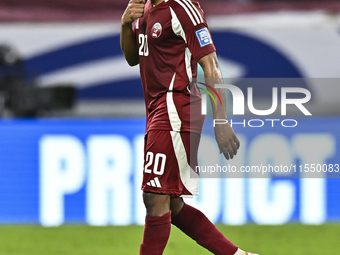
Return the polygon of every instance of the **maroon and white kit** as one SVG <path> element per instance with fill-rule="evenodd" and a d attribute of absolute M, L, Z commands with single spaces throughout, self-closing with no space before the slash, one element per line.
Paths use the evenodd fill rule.
<path fill-rule="evenodd" d="M 158 5 L 152 6 L 151 0 L 146 3 L 143 17 L 135 21 L 133 28 L 138 46 L 141 78 L 145 100 L 147 116 L 144 162 L 144 173 L 142 189 L 147 192 L 170 194 L 174 196 L 191 195 L 198 195 L 198 178 L 189 178 L 195 172 L 189 162 L 197 162 L 197 149 L 204 118 L 199 111 L 195 112 L 191 109 L 200 109 L 201 94 L 196 84 L 191 81 L 197 77 L 197 61 L 206 55 L 216 51 L 202 10 L 197 2 L 186 0 L 166 0 Z"/>

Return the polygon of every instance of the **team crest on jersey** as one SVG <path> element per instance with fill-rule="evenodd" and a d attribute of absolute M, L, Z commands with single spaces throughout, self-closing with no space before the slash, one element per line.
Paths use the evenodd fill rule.
<path fill-rule="evenodd" d="M 157 22 L 157 23 L 154 24 L 152 28 L 152 37 L 155 38 L 159 38 L 162 33 L 162 28 L 161 24 Z"/>
<path fill-rule="evenodd" d="M 201 47 L 203 47 L 207 45 L 212 44 L 212 40 L 209 32 L 207 28 L 206 27 L 196 31 L 196 35 L 199 41 Z"/>

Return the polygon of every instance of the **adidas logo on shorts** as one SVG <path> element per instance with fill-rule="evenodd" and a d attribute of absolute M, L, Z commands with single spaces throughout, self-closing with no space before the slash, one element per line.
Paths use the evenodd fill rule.
<path fill-rule="evenodd" d="M 159 177 L 155 177 L 154 179 L 149 181 L 147 184 L 149 186 L 160 188 L 162 188 L 162 187 L 158 178 Z"/>

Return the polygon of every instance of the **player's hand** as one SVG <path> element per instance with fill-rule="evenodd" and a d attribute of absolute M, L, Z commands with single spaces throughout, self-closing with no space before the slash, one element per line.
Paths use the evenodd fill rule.
<path fill-rule="evenodd" d="M 216 139 L 220 151 L 220 155 L 222 152 L 227 160 L 232 159 L 233 159 L 234 155 L 236 155 L 238 150 L 240 146 L 240 143 L 234 132 L 234 131 L 228 122 L 227 124 L 219 124 L 215 126 L 215 135 Z"/>
<path fill-rule="evenodd" d="M 121 19 L 122 25 L 130 25 L 137 19 L 143 17 L 146 0 L 130 0 L 130 1 L 124 13 L 123 14 Z"/>

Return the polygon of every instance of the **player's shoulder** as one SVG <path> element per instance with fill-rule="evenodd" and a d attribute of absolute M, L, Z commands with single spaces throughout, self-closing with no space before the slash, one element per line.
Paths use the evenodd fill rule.
<path fill-rule="evenodd" d="M 191 23 L 195 26 L 197 25 L 205 22 L 204 14 L 202 9 L 197 1 L 187 0 L 169 0 L 167 1 L 166 1 L 168 5 L 171 9 L 173 13 L 177 16 L 179 20 L 183 20 L 183 21 Z"/>
<path fill-rule="evenodd" d="M 165 0 L 166 3 L 171 6 L 182 6 L 182 4 L 186 5 L 187 7 L 190 3 L 190 5 L 196 6 L 195 7 L 200 9 L 202 11 L 201 7 L 199 3 L 199 2 L 192 0 Z"/>

